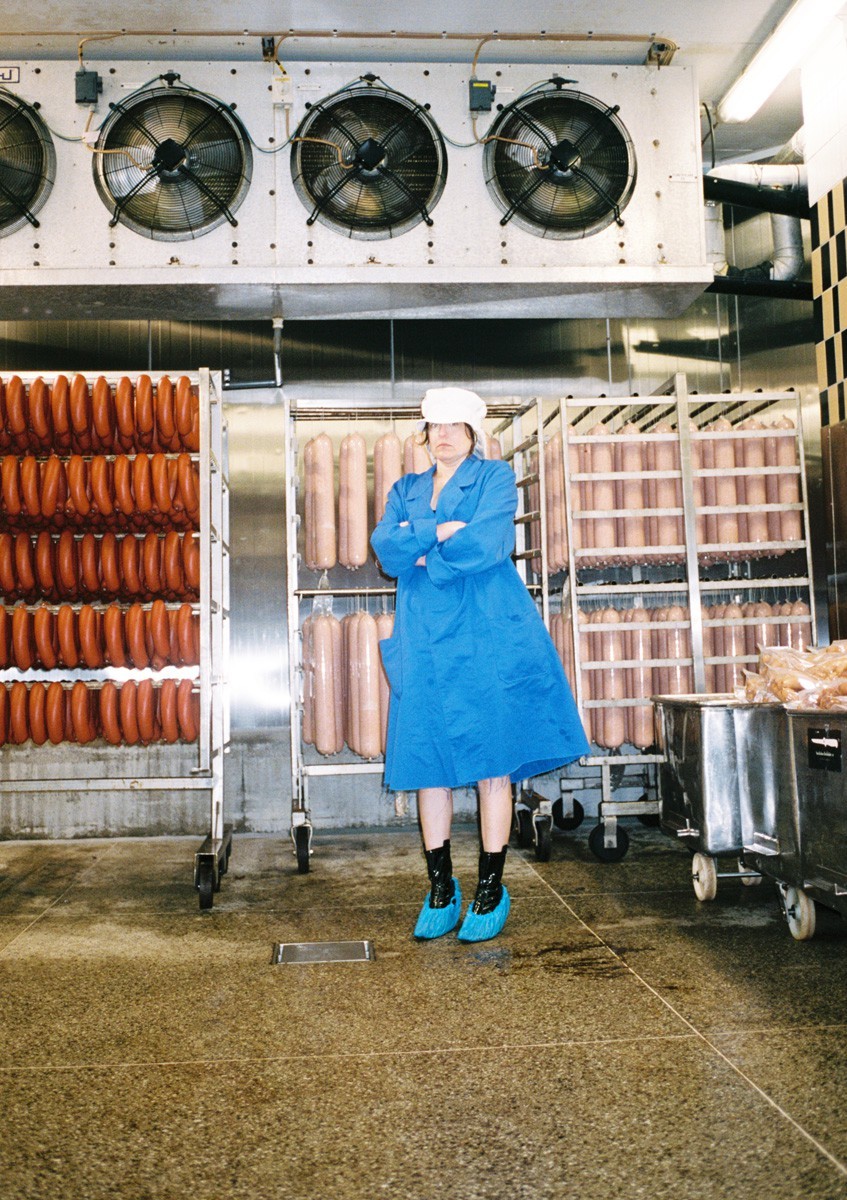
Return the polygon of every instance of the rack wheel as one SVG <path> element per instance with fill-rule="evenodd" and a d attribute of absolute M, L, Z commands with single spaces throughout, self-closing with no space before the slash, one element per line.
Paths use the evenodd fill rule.
<path fill-rule="evenodd" d="M 309 843 L 309 826 L 301 825 L 295 829 L 294 833 L 298 872 L 300 874 L 305 874 L 309 872 L 310 868 Z"/>
<path fill-rule="evenodd" d="M 205 863 L 200 865 L 198 869 L 196 885 L 199 896 L 199 906 L 201 910 L 210 910 L 213 906 L 213 899 L 215 887 L 214 870 L 210 864 Z"/>
<path fill-rule="evenodd" d="M 784 890 L 783 900 L 788 927 L 795 940 L 808 940 L 812 938 L 815 931 L 816 917 L 815 903 L 802 889 L 790 886 Z"/>
<path fill-rule="evenodd" d="M 738 863 L 739 871 L 743 873 L 741 879 L 742 885 L 749 887 L 762 885 L 763 875 L 753 875 L 746 873 L 750 870 L 739 858 Z"/>
<path fill-rule="evenodd" d="M 516 809 L 518 847 L 522 849 L 527 849 L 533 846 L 534 842 L 532 819 L 532 812 L 525 808 Z"/>
<path fill-rule="evenodd" d="M 550 861 L 552 848 L 552 831 L 553 821 L 551 817 L 545 816 L 537 816 L 534 821 L 535 856 L 537 861 L 546 862 Z"/>
<path fill-rule="evenodd" d="M 552 807 L 553 819 L 557 828 L 563 831 L 571 831 L 576 829 L 583 823 L 585 816 L 584 808 L 578 800 L 574 799 L 572 816 L 565 816 L 563 800 L 559 798 L 554 802 Z"/>
<path fill-rule="evenodd" d="M 616 842 L 614 846 L 605 846 L 605 830 L 603 824 L 599 824 L 591 830 L 588 840 L 589 848 L 599 861 L 608 863 L 617 862 L 624 858 L 629 848 L 629 837 L 625 830 L 619 825 L 616 826 Z"/>
<path fill-rule="evenodd" d="M 704 902 L 714 900 L 717 893 L 717 877 L 716 862 L 714 858 L 708 855 L 699 852 L 694 854 L 692 861 L 692 883 L 697 899 Z"/>

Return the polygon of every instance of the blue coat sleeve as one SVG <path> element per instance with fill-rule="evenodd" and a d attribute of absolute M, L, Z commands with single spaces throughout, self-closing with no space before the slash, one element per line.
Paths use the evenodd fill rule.
<path fill-rule="evenodd" d="M 435 586 L 443 587 L 458 576 L 483 572 L 493 567 L 511 555 L 515 545 L 514 518 L 517 507 L 517 491 L 514 474 L 506 462 L 497 462 L 496 469 L 487 472 L 481 488 L 478 506 L 472 519 L 451 537 L 430 549 L 426 556 L 426 567 L 430 580 Z"/>
<path fill-rule="evenodd" d="M 383 571 L 389 576 L 395 578 L 414 567 L 418 558 L 426 555 L 437 542 L 435 513 L 430 517 L 409 520 L 401 488 L 402 480 L 394 484 L 388 495 L 385 513 L 372 534 L 371 544 Z"/>

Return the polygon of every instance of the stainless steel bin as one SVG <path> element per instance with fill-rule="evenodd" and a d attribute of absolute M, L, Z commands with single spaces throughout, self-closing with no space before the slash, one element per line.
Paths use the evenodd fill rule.
<path fill-rule="evenodd" d="M 847 917 L 847 760 L 847 713 L 836 713 L 817 710 L 788 710 L 788 717 L 793 764 L 794 812 L 799 844 L 799 869 L 785 880 L 803 888 L 808 895 Z"/>

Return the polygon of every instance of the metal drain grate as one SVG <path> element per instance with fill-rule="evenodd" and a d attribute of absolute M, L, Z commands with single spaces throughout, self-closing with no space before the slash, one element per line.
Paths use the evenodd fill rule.
<path fill-rule="evenodd" d="M 315 963 L 329 963 L 373 961 L 375 957 L 373 943 L 368 940 L 356 941 L 319 942 L 313 943 L 274 943 L 271 963 L 276 965 Z"/>

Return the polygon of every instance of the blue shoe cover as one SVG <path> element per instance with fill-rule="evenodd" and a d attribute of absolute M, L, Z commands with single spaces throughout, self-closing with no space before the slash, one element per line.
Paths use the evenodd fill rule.
<path fill-rule="evenodd" d="M 453 877 L 454 893 L 452 899 L 444 908 L 431 908 L 430 903 L 430 894 L 428 893 L 418 918 L 414 931 L 414 937 L 420 939 L 434 939 L 442 936 L 452 930 L 458 922 L 460 914 L 462 898 L 458 880 Z"/>
<path fill-rule="evenodd" d="M 466 942 L 477 942 L 492 939 L 500 933 L 504 926 L 510 910 L 510 898 L 507 889 L 503 885 L 501 898 L 496 908 L 487 914 L 478 914 L 474 912 L 472 907 L 468 910 L 458 934 L 458 940 Z"/>

